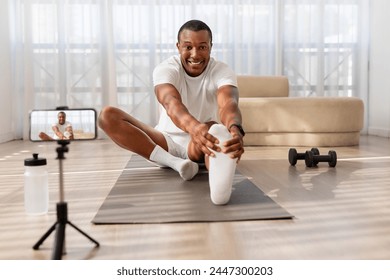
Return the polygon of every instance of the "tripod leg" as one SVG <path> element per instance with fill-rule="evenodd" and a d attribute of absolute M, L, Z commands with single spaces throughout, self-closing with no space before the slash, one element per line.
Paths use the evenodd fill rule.
<path fill-rule="evenodd" d="M 96 244 L 97 248 L 98 247 L 101 245 L 98 242 L 84 232 L 76 226 L 69 221 L 66 222 L 70 225 L 80 233 L 90 240 L 91 241 Z"/>
<path fill-rule="evenodd" d="M 44 242 L 49 235 L 54 231 L 57 224 L 57 222 L 53 224 L 49 229 L 38 241 L 33 247 L 34 250 L 38 250 L 40 245 Z"/>
<path fill-rule="evenodd" d="M 55 239 L 54 248 L 52 258 L 54 260 L 61 260 L 63 252 L 65 239 L 65 230 L 66 224 L 58 223 L 56 228 L 56 232 Z"/>

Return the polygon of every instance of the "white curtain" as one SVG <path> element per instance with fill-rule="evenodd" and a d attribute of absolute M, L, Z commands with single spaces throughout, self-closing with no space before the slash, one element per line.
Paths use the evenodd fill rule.
<path fill-rule="evenodd" d="M 285 0 L 282 8 L 284 16 L 283 33 L 283 74 L 288 76 L 293 85 L 294 95 L 305 96 L 356 96 L 367 99 L 368 70 L 368 23 L 369 1 L 356 1 L 346 0 L 328 1 L 324 0 L 318 1 L 303 1 Z"/>
<path fill-rule="evenodd" d="M 196 18 L 205 21 L 213 31 L 213 45 L 212 56 L 227 63 L 239 74 L 264 75 L 285 75 L 289 78 L 292 96 L 358 96 L 366 99 L 367 85 L 368 19 L 369 7 L 368 0 L 284 0 L 111 0 L 9 0 L 10 15 L 14 101 L 18 106 L 14 113 L 17 122 L 15 127 L 17 136 L 26 138 L 28 130 L 28 112 L 33 109 L 49 109 L 65 105 L 71 108 L 91 107 L 98 111 L 107 104 L 118 106 L 143 121 L 152 125 L 156 124 L 158 112 L 152 85 L 152 72 L 155 65 L 176 52 L 177 31 L 185 21 Z"/>

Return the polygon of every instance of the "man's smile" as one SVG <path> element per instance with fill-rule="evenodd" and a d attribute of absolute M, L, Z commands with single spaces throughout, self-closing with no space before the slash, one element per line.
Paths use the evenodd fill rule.
<path fill-rule="evenodd" d="M 195 65 L 199 65 L 205 62 L 204 61 L 204 60 L 196 62 L 187 60 L 188 64 Z"/>

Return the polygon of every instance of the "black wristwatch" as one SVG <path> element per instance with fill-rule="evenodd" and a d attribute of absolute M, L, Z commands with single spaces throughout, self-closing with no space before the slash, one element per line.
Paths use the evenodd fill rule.
<path fill-rule="evenodd" d="M 243 128 L 240 124 L 233 124 L 229 126 L 229 132 L 230 130 L 233 126 L 234 126 L 238 128 L 242 136 L 245 136 L 245 132 Z"/>

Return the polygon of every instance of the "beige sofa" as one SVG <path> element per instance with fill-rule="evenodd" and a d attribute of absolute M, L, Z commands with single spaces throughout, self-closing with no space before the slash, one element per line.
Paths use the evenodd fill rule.
<path fill-rule="evenodd" d="M 289 97 L 289 80 L 283 76 L 238 76 L 238 86 L 240 94 L 239 106 L 242 113 L 244 127 L 246 134 L 244 141 L 246 146 L 307 146 L 311 147 L 332 146 L 350 146 L 359 144 L 360 132 L 363 127 L 363 117 L 364 105 L 361 99 L 353 97 Z"/>

